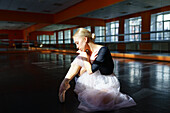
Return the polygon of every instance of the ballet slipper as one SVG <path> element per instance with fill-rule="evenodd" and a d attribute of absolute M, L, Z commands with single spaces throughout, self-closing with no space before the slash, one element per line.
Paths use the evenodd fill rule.
<path fill-rule="evenodd" d="M 66 91 L 70 88 L 69 82 L 71 81 L 69 79 L 65 78 L 62 82 L 60 86 L 59 93 L 59 98 L 60 102 L 63 102 L 61 103 L 65 102 L 65 95 Z"/>
<path fill-rule="evenodd" d="M 59 95 L 59 99 L 61 103 L 65 102 L 65 92 L 67 91 L 64 91 Z"/>

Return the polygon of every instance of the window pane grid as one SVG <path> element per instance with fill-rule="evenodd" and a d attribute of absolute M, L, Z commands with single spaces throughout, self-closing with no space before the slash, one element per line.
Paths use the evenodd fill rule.
<path fill-rule="evenodd" d="M 56 44 L 56 34 L 52 35 L 50 35 L 50 44 Z"/>
<path fill-rule="evenodd" d="M 96 37 L 95 42 L 104 42 L 105 34 L 105 27 L 101 26 L 96 26 L 95 29 L 95 33 Z"/>
<path fill-rule="evenodd" d="M 63 31 L 59 31 L 61 32 L 58 32 L 58 44 L 63 44 Z"/>
<path fill-rule="evenodd" d="M 37 42 L 40 44 L 56 44 L 56 37 L 53 37 L 56 35 L 37 35 Z"/>
<path fill-rule="evenodd" d="M 91 32 L 91 26 L 86 26 L 88 27 L 83 27 L 86 29 Z"/>
<path fill-rule="evenodd" d="M 119 21 L 116 21 L 112 22 L 106 23 L 106 42 L 117 42 L 118 41 L 119 29 Z"/>
<path fill-rule="evenodd" d="M 130 18 L 125 20 L 125 32 L 124 41 L 140 41 L 141 39 L 141 17 L 137 17 L 133 18 Z"/>
<path fill-rule="evenodd" d="M 75 34 L 78 29 L 73 29 L 73 36 Z"/>
<path fill-rule="evenodd" d="M 68 30 L 64 31 L 65 40 L 64 38 L 66 44 L 72 43 L 71 42 L 71 30 Z"/>
<path fill-rule="evenodd" d="M 153 14 L 151 16 L 151 23 L 152 23 L 150 27 L 152 32 L 157 32 L 155 33 L 151 33 L 150 36 L 151 40 L 170 40 L 170 35 L 169 37 L 170 29 L 170 11 L 166 11 L 168 12 L 164 12 Z"/>

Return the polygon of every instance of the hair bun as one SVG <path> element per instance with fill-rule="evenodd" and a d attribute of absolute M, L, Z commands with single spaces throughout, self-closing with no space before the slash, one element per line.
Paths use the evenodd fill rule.
<path fill-rule="evenodd" d="M 95 37 L 95 33 L 92 33 L 92 38 L 94 41 Z"/>

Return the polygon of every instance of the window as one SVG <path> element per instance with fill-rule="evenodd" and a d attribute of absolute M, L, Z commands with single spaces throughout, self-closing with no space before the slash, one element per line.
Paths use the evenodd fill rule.
<path fill-rule="evenodd" d="M 59 31 L 61 32 L 58 32 L 58 44 L 63 44 L 63 31 Z"/>
<path fill-rule="evenodd" d="M 150 29 L 151 27 L 151 32 L 150 36 L 151 38 L 149 39 L 154 40 L 170 40 L 170 11 L 166 11 L 168 12 L 164 12 L 153 14 L 151 16 L 151 24 Z"/>
<path fill-rule="evenodd" d="M 45 44 L 46 36 L 44 35 L 42 35 L 42 44 Z"/>
<path fill-rule="evenodd" d="M 37 35 L 37 42 L 40 44 L 56 44 L 56 37 L 55 39 L 54 35 Z"/>
<path fill-rule="evenodd" d="M 49 44 L 49 35 L 41 35 L 37 36 L 37 42 L 40 44 Z"/>
<path fill-rule="evenodd" d="M 54 35 L 50 35 L 50 40 L 51 44 L 56 44 L 56 33 L 55 31 Z"/>
<path fill-rule="evenodd" d="M 75 34 L 78 29 L 73 29 L 73 36 Z"/>
<path fill-rule="evenodd" d="M 71 43 L 71 30 L 65 30 L 64 33 L 65 38 L 65 42 L 66 44 Z"/>
<path fill-rule="evenodd" d="M 40 41 L 39 40 L 40 44 L 42 44 L 43 39 L 41 34 L 39 37 Z"/>
<path fill-rule="evenodd" d="M 50 39 L 49 35 L 45 35 L 46 39 L 45 37 L 45 44 L 50 44 Z"/>
<path fill-rule="evenodd" d="M 140 41 L 141 39 L 141 17 L 136 17 L 134 18 L 130 18 L 125 20 L 125 38 L 124 36 L 125 41 Z"/>
<path fill-rule="evenodd" d="M 40 40 L 40 36 L 38 34 L 37 36 L 37 43 L 41 43 Z"/>
<path fill-rule="evenodd" d="M 95 29 L 95 33 L 96 37 L 95 42 L 104 42 L 105 41 L 104 37 L 105 39 L 105 27 L 101 26 L 96 26 Z"/>
<path fill-rule="evenodd" d="M 106 42 L 117 42 L 118 40 L 118 36 L 119 32 L 118 34 L 119 28 L 119 21 L 116 21 L 112 22 L 106 23 Z"/>
<path fill-rule="evenodd" d="M 83 27 L 86 29 L 91 32 L 91 26 L 86 26 L 88 27 Z"/>

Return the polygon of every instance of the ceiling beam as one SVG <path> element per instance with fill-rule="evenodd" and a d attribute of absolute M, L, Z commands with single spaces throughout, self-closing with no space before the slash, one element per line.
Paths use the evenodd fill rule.
<path fill-rule="evenodd" d="M 53 19 L 54 15 L 53 14 L 49 14 L 35 13 L 26 12 L 14 11 L 4 10 L 0 10 L 0 21 L 11 21 L 24 22 L 39 23 L 53 23 Z"/>
<path fill-rule="evenodd" d="M 102 8 L 103 8 L 110 5 L 123 1 L 125 0 L 104 0 L 106 1 L 102 0 L 85 0 L 81 2 L 66 9 L 61 11 L 62 12 L 57 13 L 53 15 L 54 17 L 55 18 L 50 17 L 54 20 L 52 22 L 56 24 L 73 18 L 89 12 Z M 24 30 L 25 33 L 27 34 L 33 31 L 32 30 L 32 29 L 37 30 L 38 27 L 39 29 L 42 28 L 40 23 L 40 26 L 40 28 L 39 25 L 37 25 L 39 27 L 34 26 L 32 26 L 29 28 Z M 88 22 L 92 24 L 92 20 L 91 20 Z M 76 21 L 80 24 L 82 22 L 78 21 Z M 89 25 L 91 25 L 86 21 L 87 23 L 85 24 Z M 103 23 L 103 21 L 102 23 L 100 19 L 100 24 Z M 71 19 L 72 23 L 74 22 Z M 51 18 L 49 17 L 47 16 L 47 18 Z M 45 26 L 46 25 L 42 26 L 45 27 Z M 84 18 L 83 20 L 85 21 Z"/>
<path fill-rule="evenodd" d="M 88 26 L 105 26 L 105 20 L 103 19 L 96 19 L 92 18 L 80 17 L 75 17 L 77 18 L 72 18 L 72 19 L 61 22 L 58 24 L 66 24 L 73 25 Z"/>
<path fill-rule="evenodd" d="M 69 19 L 82 15 L 95 10 L 111 5 L 119 2 L 123 1 L 125 0 L 85 0 L 81 2 L 60 12 L 54 15 L 54 22 L 57 23 L 62 22 Z"/>
<path fill-rule="evenodd" d="M 79 19 L 79 21 L 77 21 L 78 17 L 77 19 L 73 19 L 72 18 L 76 17 L 89 12 L 105 7 L 122 1 L 124 0 L 83 0 L 83 1 L 66 9 L 61 11 L 61 12 L 54 14 L 48 14 L 34 13 L 26 12 L 14 11 L 4 10 L 0 10 L 0 21 L 10 21 L 25 22 L 29 22 L 36 23 L 36 24 L 23 30 L 24 34 L 28 35 L 29 33 L 41 28 L 47 26 L 51 24 L 54 24 L 62 22 L 67 20 L 72 19 L 72 20 L 68 21 L 68 22 L 72 23 L 76 23 L 81 24 L 84 22 L 84 25 L 97 25 L 97 23 L 93 21 L 96 21 L 92 19 L 88 19 L 87 22 L 83 17 L 81 23 Z M 100 25 L 104 23 L 103 20 L 96 20 L 99 22 L 99 26 Z M 73 20 L 77 20 L 75 21 L 73 22 Z"/>

